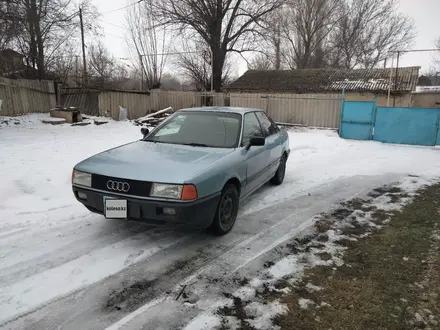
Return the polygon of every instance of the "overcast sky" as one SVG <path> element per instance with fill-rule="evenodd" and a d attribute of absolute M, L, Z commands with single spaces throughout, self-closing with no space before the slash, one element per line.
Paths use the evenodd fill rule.
<path fill-rule="evenodd" d="M 434 42 L 436 38 L 440 36 L 440 0 L 400 0 L 400 10 L 413 18 L 415 23 L 417 36 L 412 49 L 419 49 L 434 48 Z M 125 39 L 127 31 L 125 28 L 125 10 L 116 10 L 124 6 L 136 2 L 133 0 L 124 1 L 118 0 L 92 0 L 93 4 L 97 7 L 101 15 L 99 22 L 104 29 L 105 33 L 105 43 L 112 54 L 116 57 L 128 57 L 129 54 Z M 401 58 L 399 66 L 422 66 L 422 72 L 428 70 L 432 64 L 433 58 L 433 53 L 405 53 Z M 240 61 L 239 67 L 236 75 L 242 74 L 247 68 L 244 61 Z M 392 65 L 389 62 L 388 66 Z"/>

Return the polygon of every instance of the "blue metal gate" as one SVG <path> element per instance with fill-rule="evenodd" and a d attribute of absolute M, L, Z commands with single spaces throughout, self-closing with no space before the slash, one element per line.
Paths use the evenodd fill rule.
<path fill-rule="evenodd" d="M 405 108 L 383 107 L 376 107 L 376 102 L 348 101 L 344 101 L 342 107 L 340 128 L 339 135 L 343 138 L 361 140 L 373 140 L 388 143 L 393 143 L 415 145 L 424 145 L 429 146 L 440 145 L 440 109 L 436 108 Z"/>
<path fill-rule="evenodd" d="M 374 133 L 374 140 L 381 142 L 403 144 L 432 146 L 436 144 L 438 137 L 438 133 L 439 109 L 427 108 L 403 108 L 381 107 L 377 107 L 377 110 Z"/>
<path fill-rule="evenodd" d="M 349 139 L 364 140 L 371 140 L 373 135 L 373 124 L 375 120 L 375 102 L 351 101 L 349 102 L 343 102 L 341 117 L 340 129 L 339 133 L 341 137 Z"/>

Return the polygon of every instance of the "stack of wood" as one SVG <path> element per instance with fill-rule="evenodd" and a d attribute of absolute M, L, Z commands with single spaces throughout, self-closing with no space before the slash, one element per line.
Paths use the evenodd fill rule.
<path fill-rule="evenodd" d="M 146 125 L 154 127 L 158 125 L 170 115 L 170 113 L 168 113 L 173 111 L 172 107 L 169 107 L 158 111 L 139 118 L 135 120 L 134 119 L 134 124 L 138 126 Z"/>

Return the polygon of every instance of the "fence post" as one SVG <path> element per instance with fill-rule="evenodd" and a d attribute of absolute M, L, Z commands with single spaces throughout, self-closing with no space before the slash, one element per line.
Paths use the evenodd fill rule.
<path fill-rule="evenodd" d="M 341 102 L 342 100 L 341 105 L 340 120 L 339 135 L 340 136 L 342 136 L 342 132 L 343 124 L 342 126 L 343 118 L 344 109 L 345 97 L 345 88 L 342 89 Z"/>
<path fill-rule="evenodd" d="M 440 115 L 440 109 L 437 110 L 438 114 L 438 115 L 436 123 L 434 138 L 433 145 L 434 146 L 436 145 L 438 134 L 439 129 Z"/>
<path fill-rule="evenodd" d="M 371 139 L 374 140 L 375 126 L 376 121 L 377 107 L 377 97 L 376 95 L 373 101 L 373 108 L 371 128 Z"/>

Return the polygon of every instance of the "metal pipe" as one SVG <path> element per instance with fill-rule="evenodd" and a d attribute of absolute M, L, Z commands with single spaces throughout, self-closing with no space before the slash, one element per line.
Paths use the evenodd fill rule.
<path fill-rule="evenodd" d="M 392 57 L 392 64 L 390 70 L 390 74 L 389 83 L 387 99 L 387 107 L 389 107 L 389 103 L 391 88 L 392 79 L 392 75 L 393 69 L 392 70 L 394 63 L 394 57 Z"/>
<path fill-rule="evenodd" d="M 398 50 L 397 55 L 396 71 L 395 82 L 395 88 L 394 86 L 395 94 L 393 100 L 393 107 L 395 107 L 396 99 L 397 88 L 398 76 L 399 60 L 400 56 L 400 52 Z"/>

